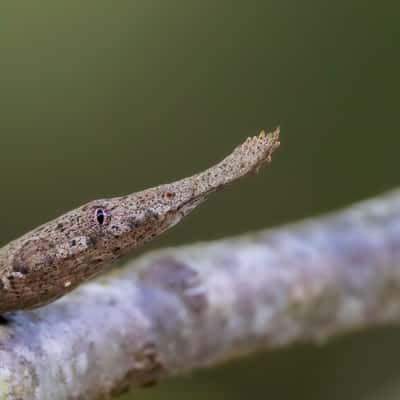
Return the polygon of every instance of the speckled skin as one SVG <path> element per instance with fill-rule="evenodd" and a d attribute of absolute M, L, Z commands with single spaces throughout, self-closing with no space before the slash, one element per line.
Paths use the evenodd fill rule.
<path fill-rule="evenodd" d="M 267 135 L 263 132 L 253 138 L 249 138 L 220 163 L 201 173 L 185 179 L 121 197 L 93 201 L 67 213 L 54 220 L 35 229 L 0 249 L 0 312 L 36 307 L 50 302 L 63 295 L 84 281 L 94 276 L 123 255 L 155 237 L 176 224 L 186 215 L 206 199 L 208 195 L 241 177 L 258 170 L 263 163 L 270 161 L 271 154 L 279 145 L 279 128 L 276 131 Z M 99 209 L 104 218 L 98 219 Z"/>

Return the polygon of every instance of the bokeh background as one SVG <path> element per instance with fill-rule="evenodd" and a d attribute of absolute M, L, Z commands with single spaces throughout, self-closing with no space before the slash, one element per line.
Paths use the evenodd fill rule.
<path fill-rule="evenodd" d="M 240 182 L 215 197 L 180 225 L 150 245 L 145 250 L 246 232 L 322 213 L 380 193 L 399 185 L 400 120 L 399 116 L 400 62 L 400 3 L 396 1 L 250 1 L 205 0 L 201 1 L 153 0 L 115 1 L 5 1 L 0 3 L 0 121 L 1 243 L 5 243 L 31 228 L 91 199 L 128 193 L 191 174 L 220 159 L 247 136 L 255 134 L 260 128 L 273 129 L 279 124 L 282 130 L 282 147 L 275 156 L 273 164 L 256 177 Z M 155 388 L 126 395 L 123 399 L 240 399 L 248 397 L 278 399 L 398 399 L 400 395 L 400 328 L 392 327 L 345 336 L 320 347 L 307 344 L 252 357 L 169 381 Z"/>

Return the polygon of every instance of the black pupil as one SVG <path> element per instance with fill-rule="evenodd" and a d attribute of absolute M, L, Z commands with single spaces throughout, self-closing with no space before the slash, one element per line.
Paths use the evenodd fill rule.
<path fill-rule="evenodd" d="M 105 214 L 103 210 L 102 209 L 98 209 L 96 212 L 96 217 L 97 221 L 101 226 L 104 222 L 105 218 Z"/>

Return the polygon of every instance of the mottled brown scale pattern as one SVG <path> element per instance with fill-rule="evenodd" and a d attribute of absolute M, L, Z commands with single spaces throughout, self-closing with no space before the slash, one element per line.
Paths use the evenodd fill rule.
<path fill-rule="evenodd" d="M 0 249 L 0 312 L 36 307 L 50 302 L 70 291 L 84 281 L 96 275 L 124 254 L 150 240 L 176 224 L 186 215 L 206 199 L 208 195 L 241 177 L 257 171 L 263 163 L 270 161 L 271 154 L 279 145 L 279 128 L 267 136 L 263 131 L 257 136 L 248 139 L 220 163 L 199 174 L 168 184 L 149 189 L 126 196 L 93 201 L 67 213 L 28 233 Z"/>

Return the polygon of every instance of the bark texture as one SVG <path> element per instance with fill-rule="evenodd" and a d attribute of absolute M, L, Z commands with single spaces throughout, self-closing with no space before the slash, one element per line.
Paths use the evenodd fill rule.
<path fill-rule="evenodd" d="M 400 192 L 396 191 L 357 205 L 338 213 L 278 228 L 228 239 L 153 252 L 83 286 L 56 302 L 39 309 L 5 314 L 0 327 L 0 399 L 103 399 L 119 393 L 129 386 L 146 386 L 169 376 L 218 363 L 248 353 L 285 346 L 298 341 L 322 341 L 334 334 L 400 320 Z"/>

